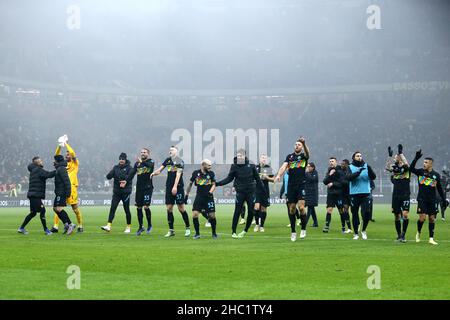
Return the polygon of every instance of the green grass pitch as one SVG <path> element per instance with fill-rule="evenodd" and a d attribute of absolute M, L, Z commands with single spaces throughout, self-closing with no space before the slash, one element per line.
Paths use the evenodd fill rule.
<path fill-rule="evenodd" d="M 123 208 L 119 207 L 111 234 L 107 234 L 98 228 L 107 220 L 108 207 L 83 207 L 85 234 L 44 236 L 38 216 L 28 225 L 29 236 L 19 235 L 16 230 L 27 212 L 26 208 L 0 209 L 0 299 L 379 299 L 450 299 L 450 222 L 437 221 L 435 239 L 440 243 L 436 247 L 428 244 L 428 224 L 424 225 L 421 243 L 415 243 L 417 214 L 412 213 L 406 244 L 396 243 L 393 218 L 388 205 L 376 205 L 374 216 L 376 222 L 369 225 L 368 232 L 369 240 L 351 240 L 351 235 L 341 235 L 338 213 L 334 212 L 331 233 L 323 234 L 321 229 L 308 228 L 307 238 L 293 243 L 289 240 L 290 233 L 285 205 L 272 205 L 269 210 L 265 233 L 254 233 L 252 228 L 244 239 L 232 239 L 230 235 L 232 205 L 218 205 L 218 240 L 211 239 L 210 229 L 204 227 L 205 220 L 200 217 L 202 239 L 185 238 L 181 216 L 175 211 L 176 236 L 169 239 L 163 237 L 167 230 L 165 207 L 159 206 L 152 207 L 154 228 L 151 235 L 136 236 L 123 234 L 125 223 Z M 79 266 L 81 274 L 81 289 L 68 290 L 66 284 L 69 275 L 65 272 L 70 265 Z M 366 271 L 370 265 L 379 266 L 381 273 L 381 288 L 369 290 L 366 281 L 371 275 Z M 318 208 L 320 228 L 324 223 L 324 206 Z M 136 231 L 136 215 L 133 207 L 133 226 L 132 231 Z M 53 223 L 53 213 L 47 214 L 49 226 Z M 69 215 L 75 220 L 73 212 L 69 209 Z"/>

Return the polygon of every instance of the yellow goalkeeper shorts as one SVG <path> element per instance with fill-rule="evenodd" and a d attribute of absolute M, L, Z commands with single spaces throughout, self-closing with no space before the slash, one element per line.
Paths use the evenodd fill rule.
<path fill-rule="evenodd" d="M 66 201 L 68 205 L 73 205 L 78 204 L 78 196 L 77 187 L 73 186 L 72 185 L 71 192 L 71 196 L 67 198 L 67 201 Z"/>

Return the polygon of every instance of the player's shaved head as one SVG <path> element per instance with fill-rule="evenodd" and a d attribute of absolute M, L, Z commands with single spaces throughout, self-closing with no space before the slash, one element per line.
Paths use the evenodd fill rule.
<path fill-rule="evenodd" d="M 203 159 L 201 163 L 203 165 L 212 165 L 212 164 L 211 160 L 207 159 Z"/>
<path fill-rule="evenodd" d="M 207 159 L 203 159 L 201 162 L 202 169 L 206 171 L 209 171 L 211 169 L 212 165 L 212 164 L 211 160 Z"/>

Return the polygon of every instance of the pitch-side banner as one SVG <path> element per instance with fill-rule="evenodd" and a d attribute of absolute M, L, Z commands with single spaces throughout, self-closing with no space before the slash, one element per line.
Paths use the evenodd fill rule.
<path fill-rule="evenodd" d="M 111 206 L 111 197 L 104 195 L 92 195 L 88 197 L 82 197 L 79 201 L 80 206 Z M 0 208 L 13 207 L 29 207 L 29 201 L 26 197 L 20 196 L 19 197 L 9 198 L 4 198 L 0 200 Z M 216 204 L 235 204 L 235 197 L 216 197 L 215 200 Z M 375 204 L 376 203 L 389 203 L 389 198 L 382 194 L 373 194 Z M 152 198 L 152 205 L 164 205 L 164 196 L 158 196 Z M 287 200 L 277 197 L 270 197 L 270 204 L 285 204 Z M 43 202 L 46 207 L 50 207 L 53 206 L 53 199 L 49 197 L 48 199 L 44 199 Z M 322 204 L 326 203 L 326 195 L 319 195 L 319 203 Z M 188 199 L 188 204 L 192 204 L 193 198 Z M 415 199 L 411 199 L 411 203 L 416 203 Z M 133 205 L 134 198 L 132 198 L 132 203 Z"/>

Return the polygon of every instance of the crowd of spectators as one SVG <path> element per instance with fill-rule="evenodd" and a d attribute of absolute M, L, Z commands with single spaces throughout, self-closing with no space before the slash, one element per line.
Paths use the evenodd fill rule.
<path fill-rule="evenodd" d="M 185 128 L 192 134 L 194 121 L 201 120 L 203 129 L 215 128 L 223 132 L 227 129 L 280 129 L 279 154 L 280 163 L 292 149 L 293 144 L 300 135 L 305 136 L 312 153 L 311 161 L 315 162 L 319 175 L 325 172 L 329 156 L 334 156 L 339 159 L 350 158 L 353 151 L 360 150 L 369 164 L 376 170 L 377 174 L 389 184 L 386 174 L 383 170 L 387 155 L 387 147 L 403 143 L 406 155 L 411 159 L 416 149 L 422 148 L 425 155 L 434 157 L 436 167 L 439 171 L 445 167 L 450 167 L 450 150 L 447 145 L 450 140 L 450 108 L 448 104 L 450 93 L 446 91 L 393 91 L 362 93 L 318 94 L 291 96 L 216 96 L 205 97 L 181 96 L 126 97 L 64 94 L 53 96 L 42 93 L 29 95 L 16 93 L 0 96 L 0 107 L 2 111 L 0 149 L 0 192 L 9 195 L 13 185 L 19 188 L 19 193 L 26 191 L 28 175 L 27 166 L 33 156 L 39 155 L 44 159 L 47 170 L 52 168 L 52 158 L 58 136 L 68 134 L 70 143 L 77 153 L 80 163 L 80 192 L 109 192 L 111 185 L 106 182 L 105 175 L 118 160 L 118 155 L 122 152 L 128 153 L 130 161 L 134 162 L 140 147 L 149 146 L 158 167 L 168 154 L 168 148 L 177 142 L 170 139 L 174 129 Z M 215 165 L 216 176 L 225 177 L 230 164 Z M 156 178 L 155 183 L 158 190 L 164 190 L 164 178 Z M 196 165 L 189 163 L 186 167 L 186 180 Z"/>

